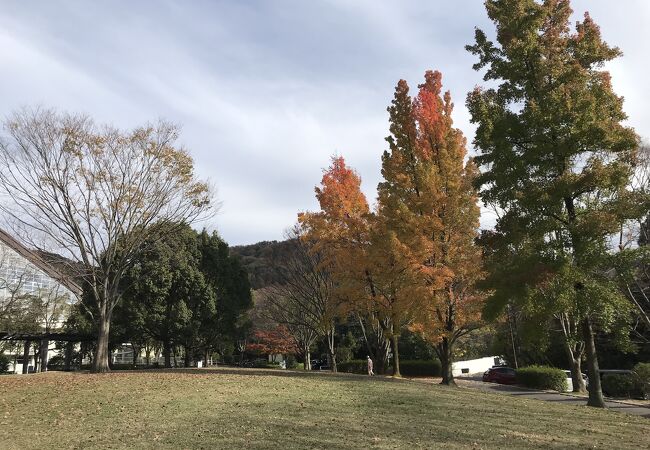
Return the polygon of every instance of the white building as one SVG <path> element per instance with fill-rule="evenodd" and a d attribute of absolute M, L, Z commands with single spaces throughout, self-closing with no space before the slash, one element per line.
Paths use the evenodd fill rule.
<path fill-rule="evenodd" d="M 0 228 L 0 350 L 11 357 L 10 372 L 23 373 L 24 345 L 15 338 L 26 332 L 32 337 L 47 333 L 53 333 L 60 330 L 69 313 L 70 308 L 81 291 L 80 287 L 50 261 L 46 261 L 45 254 L 27 248 Z M 40 358 L 45 364 L 54 353 L 54 343 L 44 339 L 40 343 L 40 353 L 48 355 L 44 358 Z M 41 361 L 35 361 L 34 349 L 30 349 L 27 365 L 36 368 Z M 26 325 L 19 321 L 24 320 L 28 321 L 31 329 L 23 329 Z"/>

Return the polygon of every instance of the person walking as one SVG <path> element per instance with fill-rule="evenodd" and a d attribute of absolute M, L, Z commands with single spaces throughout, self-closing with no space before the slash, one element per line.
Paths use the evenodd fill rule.
<path fill-rule="evenodd" d="M 374 376 L 373 366 L 373 362 L 369 355 L 368 357 L 367 355 L 367 365 L 368 375 L 370 376 Z"/>

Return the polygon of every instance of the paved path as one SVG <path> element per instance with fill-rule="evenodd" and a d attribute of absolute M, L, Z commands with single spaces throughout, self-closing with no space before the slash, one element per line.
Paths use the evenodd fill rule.
<path fill-rule="evenodd" d="M 456 378 L 457 383 L 461 386 L 484 391 L 535 399 L 572 405 L 582 406 L 586 405 L 586 398 L 546 391 L 532 390 L 516 386 L 503 385 L 492 383 L 485 383 L 481 381 L 473 380 L 465 380 Z M 615 401 L 606 401 L 607 407 L 612 410 L 639 416 L 650 418 L 650 407 Z"/>

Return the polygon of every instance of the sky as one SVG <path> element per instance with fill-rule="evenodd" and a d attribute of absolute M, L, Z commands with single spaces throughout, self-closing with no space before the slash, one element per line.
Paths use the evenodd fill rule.
<path fill-rule="evenodd" d="M 88 114 L 99 123 L 108 123 L 127 129 L 165 118 L 182 126 L 181 143 L 194 158 L 197 175 L 214 185 L 220 212 L 199 227 L 217 230 L 231 246 L 283 238 L 284 230 L 293 224 L 299 211 L 319 209 L 313 193 L 332 155 L 340 155 L 362 175 L 364 193 L 373 203 L 380 178 L 380 159 L 388 132 L 388 106 L 398 79 L 406 79 L 414 90 L 427 69 L 440 70 L 455 103 L 454 122 L 468 137 L 470 153 L 474 130 L 464 104 L 467 92 L 482 84 L 482 74 L 471 70 L 475 60 L 463 47 L 472 42 L 475 26 L 493 34 L 481 0 L 443 0 L 395 1 L 366 0 L 170 1 L 43 1 L 5 0 L 0 3 L 0 119 L 21 107 L 38 105 Z M 650 95 L 648 46 L 650 41 L 650 0 L 572 0 L 576 21 L 588 9 L 608 43 L 620 47 L 625 56 L 609 64 L 616 93 L 624 96 L 628 122 L 642 137 L 650 138 Z M 481 225 L 487 229 L 494 222 L 486 212 Z"/>

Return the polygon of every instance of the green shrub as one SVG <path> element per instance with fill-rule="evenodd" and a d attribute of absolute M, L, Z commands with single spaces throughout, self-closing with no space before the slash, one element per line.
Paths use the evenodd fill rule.
<path fill-rule="evenodd" d="M 344 363 L 352 360 L 353 356 L 353 351 L 351 348 L 347 347 L 338 347 L 336 353 L 337 362 L 337 366 L 338 368 L 338 363 Z"/>
<path fill-rule="evenodd" d="M 265 359 L 257 359 L 251 362 L 250 361 L 249 367 L 256 368 L 278 369 L 282 366 L 280 362 L 269 361 Z"/>
<path fill-rule="evenodd" d="M 605 374 L 602 379 L 602 389 L 604 394 L 611 397 L 623 397 L 628 398 L 637 396 L 638 394 L 635 384 L 635 380 L 632 375 L 622 374 Z"/>
<path fill-rule="evenodd" d="M 0 373 L 7 373 L 9 370 L 9 368 L 11 361 L 10 357 L 4 354 L 5 353 L 0 353 Z"/>
<path fill-rule="evenodd" d="M 367 360 L 358 359 L 360 360 L 351 360 L 343 362 L 337 363 L 337 369 L 339 372 L 348 373 L 364 374 L 367 373 Z"/>
<path fill-rule="evenodd" d="M 436 358 L 431 360 L 406 360 L 400 361 L 400 371 L 403 376 L 416 376 L 436 377 L 441 375 L 441 364 Z"/>
<path fill-rule="evenodd" d="M 290 354 L 286 356 L 286 368 L 289 369 L 294 369 L 296 368 L 298 364 L 296 359 L 294 355 Z"/>
<path fill-rule="evenodd" d="M 403 376 L 424 376 L 431 377 L 440 376 L 441 372 L 441 366 L 439 360 L 404 360 L 400 362 L 400 371 Z M 360 360 L 354 360 L 338 363 L 337 368 L 339 372 L 347 373 L 366 374 L 367 372 L 367 360 L 362 359 Z M 392 369 L 388 367 L 387 374 L 392 373 Z"/>
<path fill-rule="evenodd" d="M 546 366 L 530 366 L 516 370 L 516 379 L 518 383 L 529 388 L 540 389 L 546 389 L 555 390 L 561 392 L 568 390 L 567 376 L 563 370 Z"/>
<path fill-rule="evenodd" d="M 48 370 L 62 370 L 65 365 L 65 357 L 61 355 L 54 355 L 53 357 L 48 360 L 47 365 Z"/>
<path fill-rule="evenodd" d="M 640 394 L 641 394 L 642 398 L 646 398 L 650 397 L 650 363 L 639 363 L 633 368 L 633 373 L 637 389 Z"/>

